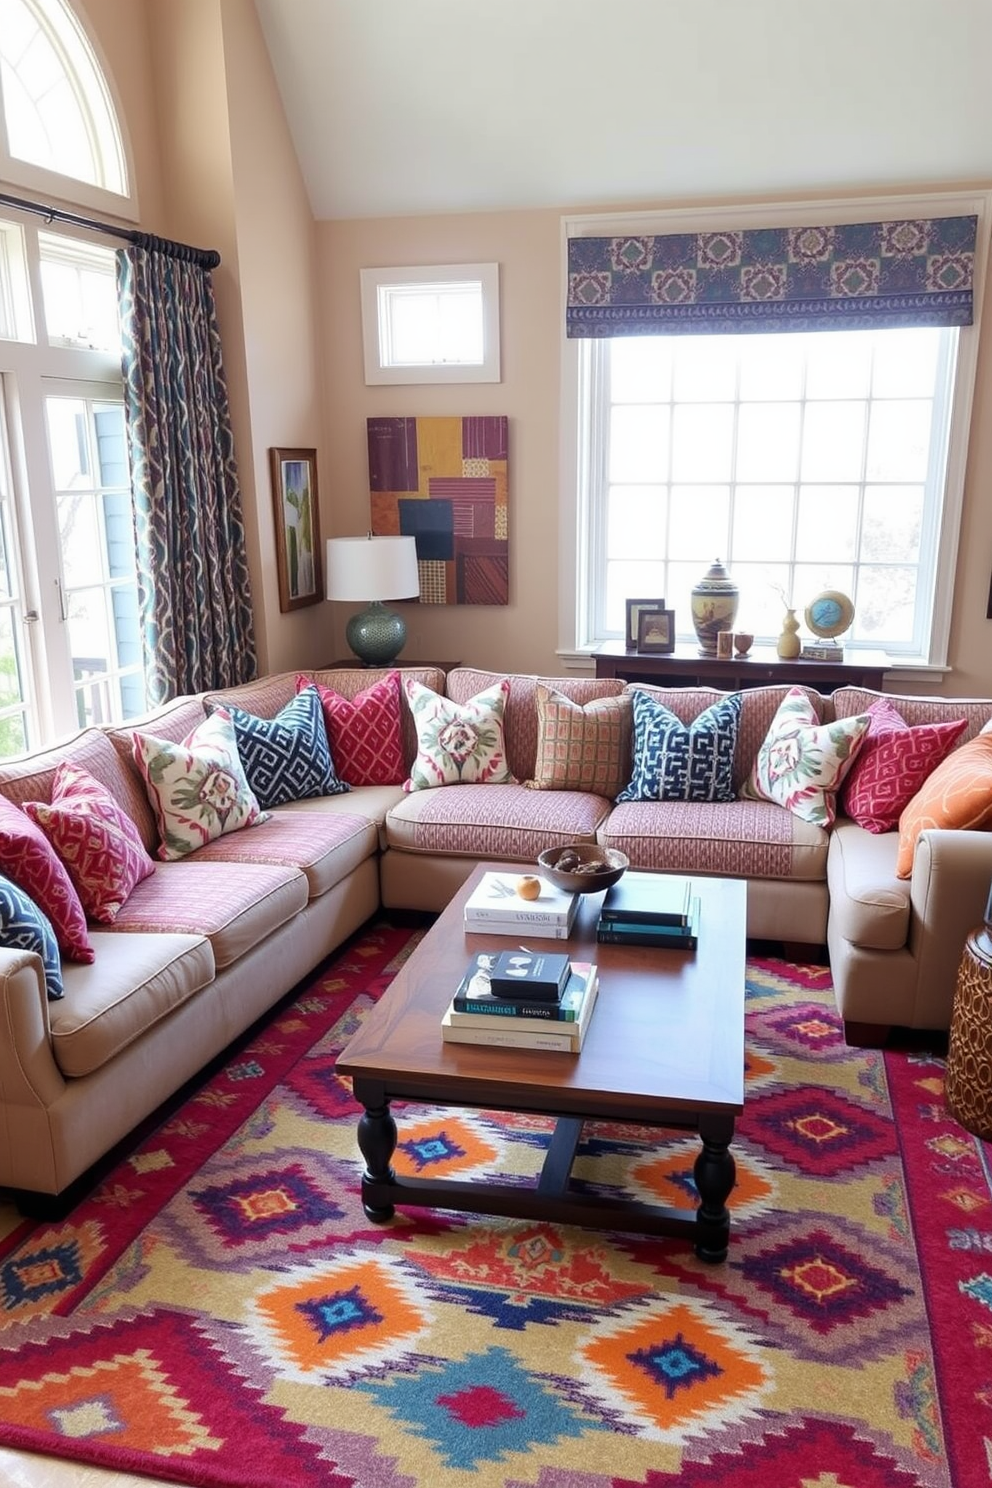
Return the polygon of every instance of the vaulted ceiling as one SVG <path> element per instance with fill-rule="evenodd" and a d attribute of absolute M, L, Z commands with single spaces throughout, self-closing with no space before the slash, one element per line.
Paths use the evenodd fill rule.
<path fill-rule="evenodd" d="M 315 216 L 330 219 L 543 207 L 567 207 L 943 184 L 992 183 L 992 0 L 634 0 L 255 0 Z"/>

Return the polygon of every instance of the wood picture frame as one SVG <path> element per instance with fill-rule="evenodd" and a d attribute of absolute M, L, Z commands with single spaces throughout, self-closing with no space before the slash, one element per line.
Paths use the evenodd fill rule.
<path fill-rule="evenodd" d="M 316 449 L 271 447 L 269 451 L 273 494 L 280 611 L 286 612 L 314 604 L 324 599 L 316 456 Z"/>
<path fill-rule="evenodd" d="M 675 611 L 663 608 L 651 609 L 645 607 L 638 611 L 638 651 L 647 654 L 671 654 L 675 648 Z"/>
<path fill-rule="evenodd" d="M 663 611 L 665 607 L 665 598 L 654 598 L 650 599 L 643 598 L 625 600 L 626 611 L 625 650 L 632 651 L 639 649 L 639 631 L 638 618 L 641 610 Z"/>

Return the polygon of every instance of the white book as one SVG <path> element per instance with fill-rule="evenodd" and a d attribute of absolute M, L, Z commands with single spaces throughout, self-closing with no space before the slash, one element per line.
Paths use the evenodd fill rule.
<path fill-rule="evenodd" d="M 539 934 L 539 926 L 562 927 L 567 934 L 574 920 L 578 901 L 578 894 L 565 892 L 544 879 L 539 879 L 540 893 L 536 899 L 524 900 L 516 891 L 520 879 L 526 876 L 522 868 L 520 873 L 486 872 L 466 902 L 465 909 L 465 922 L 474 928 L 504 925 L 533 928 L 533 933 Z"/>
<path fill-rule="evenodd" d="M 539 1028 L 525 1029 L 504 1026 L 512 1020 L 491 1018 L 484 1026 L 473 1026 L 453 1021 L 451 1005 L 442 1017 L 442 1041 L 497 1047 L 528 1048 L 550 1051 L 578 1053 L 583 1045 L 599 990 L 599 977 L 595 975 L 584 1000 L 580 1019 L 574 1024 L 545 1024 Z"/>
<path fill-rule="evenodd" d="M 531 921 L 519 921 L 484 919 L 466 914 L 464 922 L 465 932 L 492 935 L 505 935 L 519 939 L 525 932 L 529 939 L 547 938 L 565 940 L 569 938 L 572 926 L 564 924 L 535 923 Z"/>

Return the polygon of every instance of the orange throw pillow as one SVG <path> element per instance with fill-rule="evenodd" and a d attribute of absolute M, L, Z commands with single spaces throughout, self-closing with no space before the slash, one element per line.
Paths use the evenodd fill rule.
<path fill-rule="evenodd" d="M 979 828 L 992 821 L 992 732 L 981 734 L 953 751 L 933 772 L 903 811 L 899 820 L 899 846 L 896 871 L 897 877 L 907 879 L 911 877 L 916 844 L 921 832 L 929 828 Z"/>

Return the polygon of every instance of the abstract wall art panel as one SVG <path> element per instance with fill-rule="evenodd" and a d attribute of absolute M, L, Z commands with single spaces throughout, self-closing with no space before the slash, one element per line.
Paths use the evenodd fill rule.
<path fill-rule="evenodd" d="M 436 604 L 508 605 L 509 597 L 507 497 L 508 486 L 507 416 L 475 417 L 369 418 L 368 437 L 372 530 L 375 535 L 402 535 L 415 537 L 420 579 L 420 603 Z"/>

